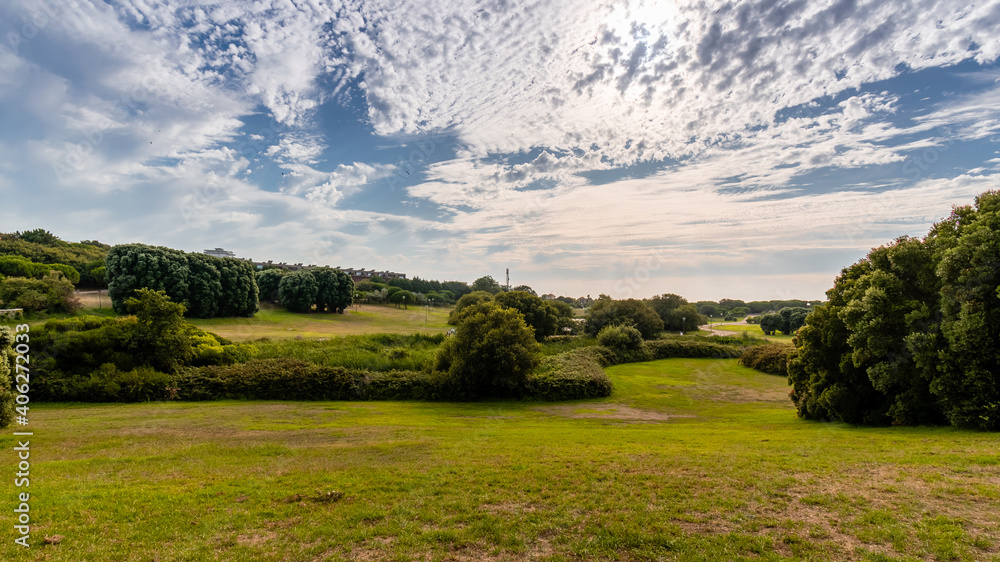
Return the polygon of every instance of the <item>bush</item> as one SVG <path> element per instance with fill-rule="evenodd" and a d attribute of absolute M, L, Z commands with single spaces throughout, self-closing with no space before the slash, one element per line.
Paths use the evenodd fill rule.
<path fill-rule="evenodd" d="M 228 399 L 293 400 L 355 400 L 364 398 L 364 372 L 353 371 L 340 367 L 328 367 L 290 358 L 259 359 L 240 364 L 220 366 L 192 367 L 180 370 L 172 380 L 178 399 L 196 401 Z"/>
<path fill-rule="evenodd" d="M 378 373 L 369 373 L 365 379 L 366 399 L 373 400 L 459 400 L 463 397 L 451 378 L 446 373 L 426 371 L 390 371 Z"/>
<path fill-rule="evenodd" d="M 437 360 L 437 370 L 447 371 L 461 391 L 471 397 L 504 396 L 514 396 L 521 390 L 528 375 L 537 365 L 540 359 L 540 352 L 532 330 L 518 311 L 504 308 L 492 301 L 470 307 L 462 313 L 454 336 L 446 340 L 439 350 Z"/>
<path fill-rule="evenodd" d="M 33 279 L 18 277 L 7 278 L 0 282 L 0 303 L 7 308 L 23 308 L 25 312 L 75 312 L 81 305 L 75 297 L 73 284 L 59 272 L 51 271 L 41 279 Z"/>
<path fill-rule="evenodd" d="M 643 342 L 642 334 L 639 330 L 631 326 L 606 326 L 597 334 L 597 340 L 600 345 L 610 348 L 616 351 L 627 351 L 639 349 Z"/>
<path fill-rule="evenodd" d="M 168 395 L 167 389 L 170 385 L 170 376 L 146 366 L 137 367 L 129 371 L 121 371 L 112 364 L 108 363 L 93 371 L 88 378 L 76 380 L 74 384 L 65 389 L 60 401 L 106 402 L 139 402 L 165 399 Z"/>
<path fill-rule="evenodd" d="M 465 308 L 486 302 L 492 301 L 493 297 L 491 293 L 484 291 L 475 291 L 459 298 L 454 308 L 449 315 L 448 324 L 453 325 L 457 325 L 460 319 L 461 313 Z"/>
<path fill-rule="evenodd" d="M 602 368 L 599 359 L 594 353 L 594 348 L 583 348 L 554 356 L 546 357 L 535 372 L 528 377 L 525 387 L 525 396 L 529 398 L 551 401 L 606 397 L 611 395 L 613 388 L 612 383 Z"/>
<path fill-rule="evenodd" d="M 738 360 L 740 364 L 769 374 L 787 377 L 788 373 L 788 362 L 796 348 L 790 346 L 777 344 L 771 344 L 746 348 Z"/>

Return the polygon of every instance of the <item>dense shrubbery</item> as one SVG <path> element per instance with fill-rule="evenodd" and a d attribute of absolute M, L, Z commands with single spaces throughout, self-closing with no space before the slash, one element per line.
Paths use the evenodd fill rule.
<path fill-rule="evenodd" d="M 448 324 L 457 325 L 464 316 L 464 312 L 467 308 L 484 303 L 494 302 L 505 308 L 514 309 L 521 313 L 528 326 L 532 328 L 536 341 L 542 342 L 546 337 L 554 335 L 567 328 L 571 331 L 574 323 L 572 308 L 564 303 L 556 301 L 546 301 L 526 291 L 510 291 L 493 294 L 486 291 L 475 291 L 460 298 L 449 316 Z"/>
<path fill-rule="evenodd" d="M 597 342 L 601 345 L 612 349 L 616 351 L 629 351 L 639 349 L 643 342 L 642 334 L 639 330 L 631 326 L 621 326 L 614 325 L 610 326 L 605 326 L 597 335 Z"/>
<path fill-rule="evenodd" d="M 332 312 L 343 313 L 353 302 L 355 286 L 352 278 L 345 272 L 327 267 L 316 267 L 290 272 L 284 272 L 280 270 L 266 270 L 258 273 L 257 280 L 262 283 L 261 294 L 270 300 L 276 300 L 290 312 L 307 313 L 314 309 L 318 312 Z"/>
<path fill-rule="evenodd" d="M 109 246 L 95 241 L 85 241 L 78 243 L 64 242 L 50 232 L 40 229 L 30 231 L 0 234 L 0 256 L 17 256 L 38 264 L 63 264 L 74 269 L 74 273 L 62 271 L 73 283 L 88 287 L 106 287 L 103 277 L 104 262 Z M 99 269 L 103 271 L 94 272 Z"/>
<path fill-rule="evenodd" d="M 738 358 L 746 347 L 760 345 L 761 341 L 754 338 L 728 337 L 673 336 L 668 336 L 660 339 L 643 341 L 640 347 L 633 349 L 617 349 L 601 345 L 591 350 L 604 366 L 633 362 L 649 361 L 676 357 L 691 358 Z"/>
<path fill-rule="evenodd" d="M 66 279 L 75 284 L 80 281 L 80 273 L 74 268 L 68 265 L 55 263 L 51 264 L 36 263 L 19 256 L 4 256 L 0 255 L 0 274 L 9 277 L 19 277 L 35 279 L 41 279 L 47 275 L 52 271 L 58 271 L 64 275 Z"/>
<path fill-rule="evenodd" d="M 135 396 L 151 399 L 162 397 L 165 386 L 154 387 L 166 380 L 165 376 L 183 366 L 233 363 L 250 359 L 256 351 L 252 345 L 236 345 L 215 335 L 201 330 L 183 321 L 183 306 L 172 302 L 161 292 L 142 289 L 124 305 L 132 315 L 115 318 L 86 316 L 50 321 L 32 331 L 33 396 L 41 400 L 131 400 Z M 120 383 L 126 387 L 115 388 Z"/>
<path fill-rule="evenodd" d="M 21 308 L 26 312 L 60 312 L 71 313 L 77 310 L 80 305 L 74 294 L 74 286 L 58 271 L 51 271 L 41 279 L 36 279 L 17 277 L 11 277 L 0 280 L 0 305 L 6 308 Z"/>
<path fill-rule="evenodd" d="M 1000 431 L 1000 267 L 1000 192 L 988 192 L 977 197 L 975 207 L 956 207 L 947 219 L 935 225 L 924 239 L 903 237 L 888 245 L 872 250 L 866 258 L 844 269 L 829 292 L 829 304 L 814 310 L 796 336 L 797 355 L 789 363 L 789 376 L 798 413 L 805 418 L 839 420 L 851 423 L 910 424 L 947 422 L 959 427 Z"/>
<path fill-rule="evenodd" d="M 598 358 L 593 352 L 594 348 L 583 348 L 554 356 L 544 358 L 538 368 L 527 378 L 525 395 L 536 399 L 552 401 L 594 398 L 610 396 L 613 384 L 604 371 Z"/>
<path fill-rule="evenodd" d="M 168 248 L 134 244 L 126 244 L 112 247 L 106 258 L 106 272 L 108 283 L 108 293 L 115 311 L 121 314 L 125 312 L 125 303 L 138 289 L 145 288 L 164 291 L 173 301 L 184 305 L 189 316 L 198 317 L 229 316 L 252 316 L 258 309 L 258 293 L 253 266 L 250 262 L 233 258 L 219 258 L 195 253 L 189 254 Z"/>
<path fill-rule="evenodd" d="M 258 351 L 258 358 L 272 358 L 289 357 L 329 366 L 341 366 L 352 369 L 374 371 L 409 370 L 420 371 L 432 365 L 438 348 L 445 338 L 443 334 L 416 334 L 410 335 L 394 334 L 345 335 L 324 341 L 314 340 L 281 339 L 271 340 L 267 339 L 257 340 L 252 343 Z"/>
<path fill-rule="evenodd" d="M 776 344 L 770 344 L 746 348 L 739 359 L 739 363 L 745 366 L 770 374 L 782 376 L 787 376 L 788 372 L 787 368 L 788 362 L 795 350 L 792 346 Z"/>

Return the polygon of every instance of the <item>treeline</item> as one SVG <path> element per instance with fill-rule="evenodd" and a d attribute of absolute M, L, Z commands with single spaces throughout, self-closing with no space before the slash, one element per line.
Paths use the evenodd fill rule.
<path fill-rule="evenodd" d="M 977 196 L 974 206 L 955 207 L 949 218 L 933 226 L 924 238 L 903 237 L 871 251 L 864 259 L 844 269 L 827 294 L 830 303 L 816 308 L 796 335 L 797 354 L 788 362 L 788 373 L 798 414 L 804 418 L 838 420 L 853 423 L 909 425 L 947 423 L 959 427 L 1000 430 L 1000 223 L 1000 192 L 992 191 Z"/>
<path fill-rule="evenodd" d="M 719 317 L 729 320 L 736 320 L 749 314 L 759 314 L 771 311 L 776 312 L 786 308 L 805 308 L 818 305 L 824 302 L 817 300 L 809 301 L 794 299 L 786 300 L 753 301 L 747 302 L 742 300 L 725 298 L 718 301 L 699 301 L 695 303 L 700 314 L 713 318 Z"/>
<path fill-rule="evenodd" d="M 346 272 L 328 267 L 313 267 L 292 272 L 282 269 L 267 269 L 256 273 L 256 281 L 262 300 L 279 303 L 291 312 L 307 313 L 313 310 L 320 312 L 335 312 L 343 314 L 346 308 L 352 304 L 355 292 L 355 285 L 353 280 Z"/>
<path fill-rule="evenodd" d="M 136 290 L 144 288 L 165 292 L 174 302 L 183 304 L 189 316 L 200 317 L 252 316 L 258 309 L 258 289 L 253 266 L 250 262 L 231 258 L 218 258 L 198 253 L 188 253 L 164 247 L 139 244 L 124 244 L 112 247 L 106 258 L 108 293 L 115 311 L 124 315 L 127 299 L 134 296 Z"/>
<path fill-rule="evenodd" d="M 102 288 L 106 286 L 104 262 L 110 246 L 96 241 L 87 240 L 77 243 L 65 242 L 47 230 L 36 229 L 24 232 L 4 233 L 0 234 L 0 256 L 8 256 L 19 257 L 36 264 L 58 265 L 74 269 L 75 273 L 71 273 L 61 268 L 54 268 L 63 272 L 71 282 L 82 287 Z M 4 275 L 40 279 L 47 271 L 39 275 L 20 275 L 7 273 L 0 271 Z"/>

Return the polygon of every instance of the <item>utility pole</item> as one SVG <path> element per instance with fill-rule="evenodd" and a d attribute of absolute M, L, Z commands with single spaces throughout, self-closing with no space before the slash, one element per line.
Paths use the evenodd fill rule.
<path fill-rule="evenodd" d="M 509 293 L 510 289 L 509 268 L 506 268 L 506 289 Z"/>

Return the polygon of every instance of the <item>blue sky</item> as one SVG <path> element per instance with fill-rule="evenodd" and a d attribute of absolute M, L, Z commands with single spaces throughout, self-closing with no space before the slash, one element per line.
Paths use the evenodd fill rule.
<path fill-rule="evenodd" d="M 0 4 L 0 232 L 45 227 L 66 239 L 159 244 L 190 251 L 220 246 L 255 259 L 396 270 L 427 278 L 470 280 L 510 268 L 512 284 L 528 283 L 540 292 L 644 297 L 670 291 L 695 299 L 821 298 L 840 269 L 896 236 L 922 234 L 952 208 L 1000 185 L 1000 1 L 763 1 L 737 2 L 445 1 L 328 2 L 312 1 L 126 2 L 15 0 Z"/>

